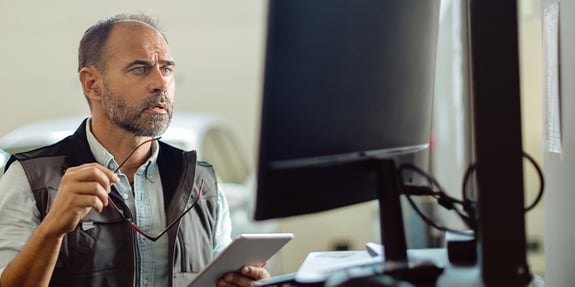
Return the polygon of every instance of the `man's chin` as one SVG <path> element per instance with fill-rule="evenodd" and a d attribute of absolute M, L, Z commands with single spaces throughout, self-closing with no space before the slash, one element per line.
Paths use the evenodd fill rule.
<path fill-rule="evenodd" d="M 151 115 L 147 113 L 143 113 L 138 120 L 133 122 L 132 125 L 125 125 L 126 129 L 132 132 L 137 136 L 146 136 L 153 137 L 158 136 L 164 133 L 167 129 L 169 125 L 172 117 L 168 114 L 156 114 Z"/>

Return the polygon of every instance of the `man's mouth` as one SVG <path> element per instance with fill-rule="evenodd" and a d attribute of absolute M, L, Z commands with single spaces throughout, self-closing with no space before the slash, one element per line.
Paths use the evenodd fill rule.
<path fill-rule="evenodd" d="M 152 110 L 150 111 L 165 113 L 167 111 L 167 107 L 166 103 L 156 103 L 149 107 L 148 110 Z"/>

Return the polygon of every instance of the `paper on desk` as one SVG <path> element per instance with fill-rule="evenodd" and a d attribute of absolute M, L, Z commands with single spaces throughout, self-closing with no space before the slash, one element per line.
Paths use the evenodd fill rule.
<path fill-rule="evenodd" d="M 372 256 L 366 251 L 363 250 L 359 251 L 340 251 L 318 252 L 310 252 L 298 270 L 295 279 L 298 283 L 312 283 L 323 282 L 332 274 L 337 271 L 354 266 L 358 266 L 376 263 L 379 262 L 383 262 L 383 257 L 379 256 Z"/>
<path fill-rule="evenodd" d="M 347 268 L 364 266 L 384 261 L 384 247 L 380 244 L 371 242 L 366 244 L 366 250 L 352 251 L 342 251 L 312 252 L 308 254 L 303 263 L 298 270 L 295 277 L 295 281 L 303 284 L 325 282 L 327 278 L 336 272 Z M 410 263 L 415 263 L 423 261 L 431 261 L 439 267 L 445 267 L 448 262 L 446 251 L 444 248 L 431 248 L 427 249 L 408 249 L 407 253 Z"/>

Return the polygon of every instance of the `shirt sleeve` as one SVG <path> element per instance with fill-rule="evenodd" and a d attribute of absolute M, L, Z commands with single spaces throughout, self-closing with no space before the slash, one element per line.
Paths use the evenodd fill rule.
<path fill-rule="evenodd" d="M 217 256 L 220 253 L 231 243 L 231 222 L 228 202 L 223 191 L 221 190 L 220 185 L 218 185 L 217 196 L 218 196 L 217 205 L 216 219 L 215 230 L 213 241 L 213 248 L 212 253 L 213 257 Z"/>
<path fill-rule="evenodd" d="M 0 177 L 0 277 L 6 266 L 17 256 L 32 233 L 36 229 L 40 223 L 40 215 L 27 178 L 23 169 L 20 163 L 16 161 L 6 170 L 4 175 Z"/>

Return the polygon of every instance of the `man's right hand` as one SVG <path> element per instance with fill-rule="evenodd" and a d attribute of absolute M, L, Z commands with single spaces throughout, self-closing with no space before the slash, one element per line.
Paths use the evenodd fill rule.
<path fill-rule="evenodd" d="M 6 267 L 1 275 L 0 286 L 48 286 L 59 254 L 64 235 L 74 230 L 82 218 L 93 208 L 100 213 L 108 203 L 108 196 L 112 184 L 119 181 L 117 175 L 112 171 L 97 163 L 91 163 L 67 169 L 61 180 L 60 185 L 49 211 L 18 254 Z"/>
<path fill-rule="evenodd" d="M 87 215 L 92 208 L 101 213 L 104 207 L 108 205 L 108 194 L 111 189 L 111 185 L 119 181 L 118 176 L 112 171 L 97 163 L 91 163 L 69 168 L 68 168 L 63 176 L 55 198 L 43 222 L 43 224 L 57 236 L 62 236 L 74 230 L 82 218 Z"/>

